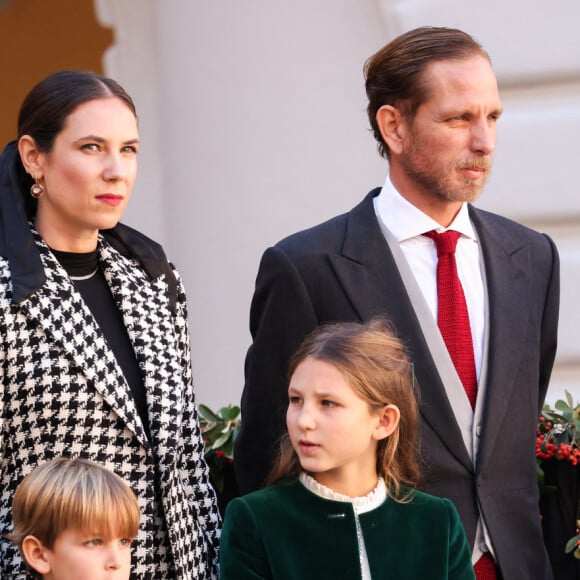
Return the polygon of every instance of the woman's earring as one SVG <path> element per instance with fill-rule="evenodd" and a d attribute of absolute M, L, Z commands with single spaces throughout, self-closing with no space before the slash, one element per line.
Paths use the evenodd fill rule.
<path fill-rule="evenodd" d="M 35 180 L 35 183 L 31 186 L 30 190 L 30 194 L 33 198 L 38 199 L 44 194 L 45 190 L 44 186 Z"/>

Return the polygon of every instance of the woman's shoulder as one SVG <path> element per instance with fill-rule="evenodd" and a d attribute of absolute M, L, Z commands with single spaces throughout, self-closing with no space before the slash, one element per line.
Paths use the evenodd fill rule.
<path fill-rule="evenodd" d="M 180 287 L 181 280 L 176 270 L 169 261 L 162 246 L 144 234 L 122 223 L 118 223 L 115 227 L 109 230 L 102 230 L 101 235 L 114 249 L 122 255 L 138 261 L 151 278 L 156 278 L 164 274 L 168 287 L 168 292 L 171 306 L 173 311 L 183 291 Z"/>
<path fill-rule="evenodd" d="M 9 282 L 11 279 L 11 275 L 9 262 L 7 258 L 0 256 L 0 296 L 6 296 L 8 289 Z"/>
<path fill-rule="evenodd" d="M 157 260 L 166 261 L 167 259 L 163 248 L 160 244 L 139 231 L 122 223 L 118 223 L 114 228 L 107 230 L 100 230 L 103 237 L 118 251 L 122 254 L 147 260 Z"/>

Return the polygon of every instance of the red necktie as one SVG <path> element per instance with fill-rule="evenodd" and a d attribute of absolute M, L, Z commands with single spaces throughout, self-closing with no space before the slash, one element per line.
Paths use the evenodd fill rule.
<path fill-rule="evenodd" d="M 476 577 L 476 580 L 496 580 L 497 577 L 496 566 L 495 562 L 490 554 L 486 552 L 481 557 L 475 565 L 474 569 Z"/>
<path fill-rule="evenodd" d="M 473 409 L 477 393 L 477 380 L 472 338 L 469 317 L 464 293 L 458 276 L 455 255 L 456 244 L 461 234 L 455 231 L 447 231 L 440 234 L 433 230 L 424 234 L 435 241 L 438 256 L 437 275 L 438 309 L 437 315 L 438 325 L 452 360 L 464 387 Z"/>

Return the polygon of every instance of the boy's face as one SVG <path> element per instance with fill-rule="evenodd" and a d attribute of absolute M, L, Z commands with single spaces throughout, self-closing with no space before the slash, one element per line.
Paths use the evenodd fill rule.
<path fill-rule="evenodd" d="M 66 530 L 57 537 L 52 550 L 45 549 L 44 557 L 48 566 L 46 572 L 42 572 L 44 579 L 52 580 L 128 580 L 130 575 L 131 547 L 131 538 L 117 538 L 107 539 L 97 534 L 90 535 L 76 530 Z"/>

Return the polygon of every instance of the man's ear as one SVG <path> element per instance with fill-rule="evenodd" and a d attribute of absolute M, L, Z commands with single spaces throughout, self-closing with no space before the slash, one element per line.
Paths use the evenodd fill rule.
<path fill-rule="evenodd" d="M 390 436 L 397 428 L 400 420 L 400 410 L 396 405 L 390 404 L 384 407 L 380 412 L 380 418 L 373 435 L 376 440 L 381 440 Z"/>
<path fill-rule="evenodd" d="M 18 148 L 21 159 L 25 169 L 36 181 L 40 180 L 43 176 L 44 168 L 44 161 L 45 155 L 39 150 L 34 138 L 29 135 L 23 135 L 18 142 Z"/>
<path fill-rule="evenodd" d="M 390 151 L 395 154 L 401 154 L 403 147 L 403 142 L 406 132 L 406 121 L 400 110 L 391 105 L 384 105 L 377 111 L 376 118 L 377 124 L 382 136 Z"/>
<path fill-rule="evenodd" d="M 47 555 L 48 550 L 39 539 L 31 535 L 27 535 L 22 542 L 21 550 L 25 560 L 29 567 L 36 571 L 39 574 L 44 575 L 49 574 L 51 570 L 49 561 Z"/>

